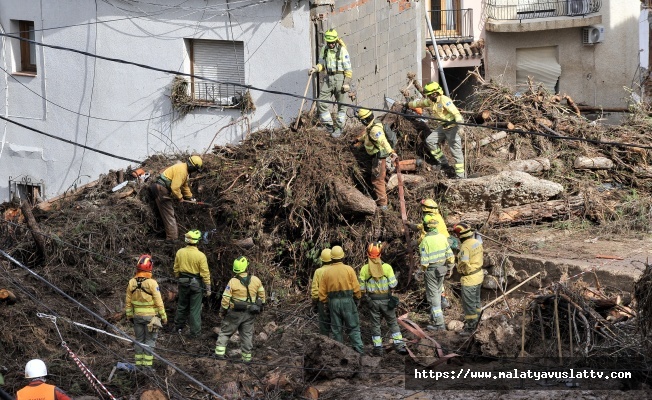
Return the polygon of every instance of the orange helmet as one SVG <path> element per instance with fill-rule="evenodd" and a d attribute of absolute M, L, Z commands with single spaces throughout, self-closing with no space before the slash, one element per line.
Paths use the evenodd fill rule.
<path fill-rule="evenodd" d="M 381 254 L 382 246 L 381 242 L 370 243 L 367 249 L 367 253 L 370 259 L 371 258 L 379 258 Z"/>
<path fill-rule="evenodd" d="M 455 225 L 454 224 L 453 231 L 454 233 L 458 238 L 463 239 L 473 236 L 474 233 L 470 225 L 464 222 L 461 222 Z"/>
<path fill-rule="evenodd" d="M 139 271 L 150 272 L 152 271 L 153 267 L 153 265 L 152 256 L 148 254 L 145 254 L 140 256 L 137 264 L 137 268 Z"/>

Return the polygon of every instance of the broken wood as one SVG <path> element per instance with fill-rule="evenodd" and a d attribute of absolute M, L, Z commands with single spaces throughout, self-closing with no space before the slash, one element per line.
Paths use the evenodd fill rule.
<path fill-rule="evenodd" d="M 590 157 L 578 156 L 574 161 L 573 167 L 576 169 L 590 169 L 594 170 L 603 169 L 611 169 L 615 167 L 613 161 L 605 157 Z"/>
<path fill-rule="evenodd" d="M 503 122 L 501 121 L 497 122 L 487 121 L 482 124 L 483 126 L 501 128 L 505 128 L 509 130 L 511 130 L 515 129 L 515 125 L 510 122 Z"/>
<path fill-rule="evenodd" d="M 31 204 L 27 201 L 23 200 L 21 203 L 21 210 L 23 214 L 26 218 L 26 222 L 31 232 L 31 234 L 42 256 L 46 256 L 46 251 L 45 240 L 43 235 L 33 215 L 31 208 L 32 208 Z"/>
<path fill-rule="evenodd" d="M 608 255 L 601 255 L 599 254 L 595 256 L 596 258 L 601 259 L 619 260 L 624 260 L 624 258 L 618 256 Z"/>
<path fill-rule="evenodd" d="M 507 133 L 503 131 L 499 131 L 490 135 L 489 136 L 478 141 L 478 142 L 474 141 L 469 144 L 469 148 L 473 149 L 477 147 L 481 147 L 499 140 L 503 139 L 507 137 Z"/>
<path fill-rule="evenodd" d="M 506 292 L 481 308 L 484 310 L 490 307 L 494 304 L 514 291 L 536 277 L 540 275 L 540 272 L 537 272 L 537 273 L 528 278 L 516 286 Z"/>
<path fill-rule="evenodd" d="M 233 244 L 239 247 L 246 248 L 250 248 L 254 246 L 254 243 L 253 238 L 249 237 L 244 239 L 238 240 L 233 242 Z"/>
<path fill-rule="evenodd" d="M 545 171 L 550 170 L 551 166 L 550 160 L 546 158 L 535 158 L 537 159 L 518 160 L 510 161 L 507 165 L 507 170 L 520 171 L 530 173 L 542 172 Z"/>
<path fill-rule="evenodd" d="M 465 221 L 472 224 L 479 225 L 485 223 L 486 226 L 509 225 L 538 222 L 546 220 L 557 220 L 571 216 L 581 215 L 584 210 L 584 200 L 583 196 L 572 196 L 567 199 L 546 201 L 505 208 L 495 211 L 490 215 L 490 211 L 472 212 L 465 213 L 458 217 L 454 216 L 449 217 L 450 223 L 457 223 L 461 221 Z"/>
<path fill-rule="evenodd" d="M 569 95 L 564 94 L 563 99 L 565 99 L 570 107 L 573 109 L 577 116 L 581 116 L 581 113 L 579 109 L 575 103 Z"/>
<path fill-rule="evenodd" d="M 63 194 L 56 196 L 51 199 L 38 204 L 36 208 L 43 211 L 50 211 L 54 207 L 55 203 L 66 199 L 73 200 L 79 195 L 83 193 L 86 189 L 94 187 L 98 185 L 99 181 L 100 180 L 96 180 L 79 187 L 72 191 L 63 193 Z"/>
<path fill-rule="evenodd" d="M 375 201 L 362 193 L 354 187 L 353 187 L 341 181 L 337 180 L 333 182 L 339 207 L 343 214 L 356 214 L 373 215 L 376 211 L 377 207 Z"/>
<path fill-rule="evenodd" d="M 411 185 L 416 186 L 426 182 L 425 177 L 418 175 L 403 175 L 403 183 L 406 185 Z M 389 179 L 386 185 L 386 190 L 388 191 L 392 190 L 397 187 L 398 183 L 398 178 L 396 174 L 393 174 Z"/>

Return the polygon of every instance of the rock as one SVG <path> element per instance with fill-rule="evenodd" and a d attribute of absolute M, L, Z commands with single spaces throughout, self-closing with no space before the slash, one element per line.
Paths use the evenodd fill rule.
<path fill-rule="evenodd" d="M 382 357 L 375 357 L 364 355 L 360 357 L 360 366 L 364 369 L 369 369 L 367 368 L 373 369 L 379 367 L 380 364 L 382 360 Z"/>
<path fill-rule="evenodd" d="M 258 336 L 258 340 L 263 342 L 268 340 L 268 335 L 264 332 L 260 332 Z"/>
<path fill-rule="evenodd" d="M 141 394 L 140 399 L 141 400 L 167 400 L 167 398 L 163 392 L 159 389 L 153 389 L 151 390 L 146 390 Z"/>
<path fill-rule="evenodd" d="M 453 331 L 457 332 L 462 331 L 464 327 L 464 323 L 461 321 L 455 320 L 451 320 L 447 325 L 448 332 L 449 331 Z"/>
<path fill-rule="evenodd" d="M 304 356 L 304 362 L 305 374 L 311 379 L 317 376 L 319 379 L 352 378 L 356 375 L 360 364 L 360 354 L 356 352 L 350 347 L 329 338 L 316 334 L 312 333 L 305 336 L 305 343 L 303 347 L 307 353 Z"/>
<path fill-rule="evenodd" d="M 268 336 L 275 332 L 278 328 L 277 324 L 273 321 L 271 321 L 265 325 L 263 329 L 264 331 Z"/>

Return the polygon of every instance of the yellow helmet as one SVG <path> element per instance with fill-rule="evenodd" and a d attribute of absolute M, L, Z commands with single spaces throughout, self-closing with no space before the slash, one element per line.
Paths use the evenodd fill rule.
<path fill-rule="evenodd" d="M 323 262 L 330 262 L 332 261 L 331 256 L 331 249 L 327 248 L 323 249 L 320 256 L 320 260 Z"/>
<path fill-rule="evenodd" d="M 331 256 L 332 260 L 340 260 L 344 258 L 345 256 L 345 254 L 341 246 L 334 246 L 331 250 Z"/>
<path fill-rule="evenodd" d="M 466 223 L 465 222 L 461 222 L 453 226 L 453 231 L 456 236 L 461 239 L 464 239 L 472 236 L 474 233 L 470 226 Z"/>
<path fill-rule="evenodd" d="M 203 166 L 203 161 L 201 157 L 196 155 L 195 155 L 188 157 L 188 165 L 195 168 L 197 170 L 201 170 Z"/>
<path fill-rule="evenodd" d="M 427 96 L 432 94 L 435 92 L 439 93 L 440 95 L 444 93 L 440 85 L 436 82 L 432 82 L 428 84 L 427 84 L 423 87 L 424 93 Z"/>
<path fill-rule="evenodd" d="M 245 272 L 248 266 L 248 260 L 243 256 L 239 256 L 241 257 L 236 258 L 233 263 L 233 272 L 237 274 Z"/>
<path fill-rule="evenodd" d="M 329 43 L 335 42 L 339 39 L 337 31 L 334 29 L 330 29 L 326 31 L 324 35 L 325 41 Z"/>
<path fill-rule="evenodd" d="M 201 232 L 198 230 L 190 230 L 192 231 L 188 231 L 185 235 L 185 242 L 191 244 L 197 244 L 199 240 L 201 237 Z"/>
<path fill-rule="evenodd" d="M 429 214 L 426 214 L 423 219 L 423 224 L 427 231 L 429 231 L 437 229 L 438 221 L 435 217 Z"/>
<path fill-rule="evenodd" d="M 427 213 L 434 213 L 439 211 L 439 208 L 437 203 L 432 199 L 425 199 L 421 200 L 421 208 L 422 212 Z"/>

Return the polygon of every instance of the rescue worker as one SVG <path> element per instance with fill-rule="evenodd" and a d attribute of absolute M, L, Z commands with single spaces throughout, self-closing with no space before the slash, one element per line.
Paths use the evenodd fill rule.
<path fill-rule="evenodd" d="M 309 70 L 309 74 L 323 72 L 325 73 L 320 90 L 319 96 L 319 100 L 330 100 L 332 95 L 338 103 L 338 110 L 335 126 L 330 112 L 330 103 L 318 102 L 318 112 L 320 121 L 326 128 L 333 138 L 340 137 L 345 123 L 347 107 L 343 103 L 345 100 L 345 95 L 351 91 L 352 68 L 349 54 L 343 41 L 338 36 L 336 29 L 328 29 L 324 35 L 325 43 L 319 53 L 318 63 Z"/>
<path fill-rule="evenodd" d="M 461 241 L 460 251 L 458 255 L 457 270 L 461 276 L 460 282 L 462 289 L 462 305 L 465 316 L 464 319 L 464 329 L 459 335 L 468 336 L 476 329 L 481 311 L 481 286 L 484 278 L 484 274 L 482 270 L 483 262 L 483 246 L 481 242 L 475 238 L 474 232 L 467 223 L 461 222 L 453 226 L 453 232 Z"/>
<path fill-rule="evenodd" d="M 8 305 L 13 305 L 16 303 L 17 299 L 15 295 L 10 291 L 6 289 L 0 289 L 0 302 L 4 302 Z"/>
<path fill-rule="evenodd" d="M 365 133 L 358 138 L 353 144 L 355 146 L 358 142 L 363 142 L 366 151 L 368 155 L 372 156 L 371 182 L 374 188 L 376 196 L 376 202 L 381 210 L 387 210 L 387 206 L 388 202 L 386 192 L 386 158 L 389 157 L 393 163 L 397 156 L 386 137 L 383 124 L 375 120 L 373 112 L 367 109 L 359 109 L 356 115 L 357 119 L 366 127 Z"/>
<path fill-rule="evenodd" d="M 126 292 L 125 309 L 127 319 L 133 323 L 136 341 L 154 349 L 158 334 L 158 329 L 167 323 L 167 317 L 158 283 L 152 278 L 153 264 L 152 256 L 148 254 L 140 255 L 137 263 L 135 276 L 130 279 Z M 135 366 L 153 367 L 153 356 L 146 351 L 142 346 L 135 345 Z"/>
<path fill-rule="evenodd" d="M 453 250 L 454 246 L 452 242 L 444 220 L 439 210 L 438 203 L 429 198 L 421 200 L 420 205 L 421 203 L 422 219 L 426 215 L 431 215 L 437 220 L 437 231 L 447 239 Z M 410 224 L 409 226 L 413 229 L 419 232 L 419 238 L 418 243 L 421 243 L 426 234 L 423 223 L 419 224 Z M 441 305 L 444 310 L 450 307 L 450 303 L 447 298 L 443 285 L 443 280 L 440 288 L 441 294 Z"/>
<path fill-rule="evenodd" d="M 224 360 L 227 344 L 232 335 L 237 331 L 240 337 L 241 360 L 246 363 L 251 362 L 253 345 L 254 323 L 257 314 L 262 312 L 266 299 L 264 287 L 258 277 L 247 273 L 248 261 L 243 255 L 233 261 L 234 277 L 230 279 L 223 293 L 222 298 L 220 314 L 223 318 L 220 333 L 216 344 L 215 353 L 217 358 Z"/>
<path fill-rule="evenodd" d="M 397 320 L 396 312 L 397 298 L 392 296 L 391 290 L 397 286 L 397 282 L 392 266 L 382 262 L 381 257 L 382 244 L 378 242 L 367 245 L 368 263 L 361 268 L 359 275 L 360 290 L 370 312 L 373 349 L 372 354 L 376 356 L 382 356 L 383 352 L 381 332 L 381 320 L 385 320 L 389 329 L 395 350 L 402 355 L 408 354 L 405 345 Z"/>
<path fill-rule="evenodd" d="M 30 383 L 16 393 L 16 400 L 33 400 L 37 399 L 50 400 L 73 400 L 66 393 L 57 387 L 46 383 L 46 377 L 48 374 L 45 363 L 39 359 L 33 359 L 26 364 L 25 371 L 25 378 L 30 379 Z"/>
<path fill-rule="evenodd" d="M 430 305 L 431 320 L 432 324 L 427 328 L 436 331 L 442 331 L 446 330 L 444 318 L 441 306 L 441 289 L 443 286 L 443 281 L 449 274 L 454 266 L 455 258 L 446 238 L 442 235 L 438 233 L 437 225 L 437 221 L 432 215 L 426 215 L 423 220 L 423 223 L 427 233 L 419 245 L 421 258 L 421 264 L 425 272 L 426 297 Z"/>
<path fill-rule="evenodd" d="M 330 325 L 330 314 L 326 312 L 325 305 L 319 301 L 319 288 L 321 283 L 322 275 L 332 262 L 331 255 L 331 249 L 327 248 L 322 250 L 320 257 L 321 263 L 321 267 L 316 269 L 313 276 L 311 287 L 311 296 L 313 307 L 317 309 L 319 324 L 319 330 L 320 334 L 330 337 L 331 328 Z"/>
<path fill-rule="evenodd" d="M 190 174 L 202 170 L 203 162 L 201 156 L 193 155 L 188 158 L 185 162 L 178 163 L 166 169 L 150 186 L 150 190 L 153 196 L 161 217 L 165 230 L 167 242 L 172 242 L 178 240 L 178 231 L 173 204 L 174 201 L 182 201 L 197 202 L 190 189 L 188 182 Z"/>
<path fill-rule="evenodd" d="M 411 109 L 424 108 L 430 108 L 433 117 L 437 118 L 440 121 L 435 121 L 437 125 L 426 138 L 426 144 L 430 152 L 437 162 L 444 168 L 448 167 L 449 163 L 442 150 L 441 143 L 447 141 L 455 162 L 454 169 L 456 178 L 460 179 L 465 177 L 465 170 L 464 159 L 460 135 L 463 129 L 457 123 L 463 122 L 463 117 L 451 99 L 443 94 L 443 90 L 437 82 L 431 82 L 423 87 L 425 98 L 407 103 L 407 107 Z"/>
<path fill-rule="evenodd" d="M 175 324 L 175 331 L 181 333 L 187 320 L 190 328 L 190 337 L 195 338 L 199 336 L 201 329 L 202 292 L 205 297 L 209 297 L 211 293 L 211 281 L 209 268 L 205 254 L 196 247 L 201 237 L 201 232 L 198 230 L 191 230 L 185 234 L 186 247 L 179 249 L 176 254 L 173 271 L 176 278 L 178 278 L 178 303 L 174 322 Z"/>
<path fill-rule="evenodd" d="M 332 264 L 324 271 L 319 288 L 319 299 L 325 306 L 330 314 L 332 338 L 343 344 L 343 336 L 342 329 L 346 330 L 354 350 L 361 354 L 364 354 L 360 330 L 359 315 L 355 299 L 359 301 L 361 297 L 360 286 L 354 269 L 342 262 L 345 254 L 341 246 L 334 246 L 331 250 Z"/>

